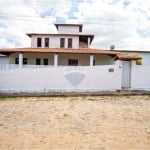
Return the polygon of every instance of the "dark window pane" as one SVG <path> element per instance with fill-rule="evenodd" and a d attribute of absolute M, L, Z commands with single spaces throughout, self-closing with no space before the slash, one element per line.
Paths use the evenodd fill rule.
<path fill-rule="evenodd" d="M 60 48 L 64 48 L 65 46 L 65 40 L 66 39 L 62 38 L 60 40 Z"/>
<path fill-rule="evenodd" d="M 19 64 L 19 58 L 15 58 L 15 64 Z"/>
<path fill-rule="evenodd" d="M 40 58 L 36 58 L 36 65 L 40 65 L 41 63 L 41 59 Z"/>
<path fill-rule="evenodd" d="M 70 37 L 68 40 L 68 48 L 72 48 L 72 39 Z"/>
<path fill-rule="evenodd" d="M 45 38 L 45 47 L 49 47 L 49 38 Z"/>
<path fill-rule="evenodd" d="M 27 58 L 23 58 L 23 64 L 27 64 Z"/>
<path fill-rule="evenodd" d="M 46 58 L 44 58 L 43 63 L 44 65 L 48 65 L 48 59 Z"/>
<path fill-rule="evenodd" d="M 37 38 L 37 47 L 41 47 L 42 43 L 42 39 L 41 38 Z"/>
<path fill-rule="evenodd" d="M 69 59 L 68 61 L 68 65 L 71 66 L 78 66 L 78 60 L 76 59 Z"/>

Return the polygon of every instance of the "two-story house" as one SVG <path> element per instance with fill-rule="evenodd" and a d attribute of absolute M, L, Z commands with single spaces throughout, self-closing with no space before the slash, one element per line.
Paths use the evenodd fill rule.
<path fill-rule="evenodd" d="M 56 27 L 58 31 L 58 34 L 46 34 L 34 33 L 30 33 L 26 34 L 31 38 L 31 48 L 15 48 L 5 49 L 1 50 L 1 53 L 8 55 L 9 55 L 9 64 L 20 64 L 20 66 L 39 65 L 44 65 L 65 66 L 82 66 L 103 65 L 114 64 L 116 56 L 120 54 L 122 52 L 116 52 L 107 50 L 103 50 L 91 49 L 90 46 L 94 38 L 94 35 L 88 34 L 83 34 L 82 32 L 82 28 L 83 28 L 81 24 L 55 24 Z"/>
<path fill-rule="evenodd" d="M 88 34 L 83 34 L 83 28 L 82 24 L 55 24 L 58 33 L 56 34 L 29 33 L 27 34 L 31 39 L 31 48 L 6 48 L 0 49 L 1 56 L 5 56 L 7 64 L 0 64 L 0 92 L 29 92 L 62 91 L 91 91 L 112 90 L 116 90 L 121 89 L 122 85 L 121 84 L 121 79 L 125 79 L 122 76 L 122 68 L 121 61 L 129 61 L 140 59 L 136 56 L 128 55 L 125 53 L 111 50 L 107 50 L 95 49 L 90 48 L 92 42 L 94 38 L 94 35 Z M 130 75 L 123 74 L 129 83 L 128 83 L 127 87 L 130 87 Z M 125 71 L 125 73 L 129 71 Z"/>

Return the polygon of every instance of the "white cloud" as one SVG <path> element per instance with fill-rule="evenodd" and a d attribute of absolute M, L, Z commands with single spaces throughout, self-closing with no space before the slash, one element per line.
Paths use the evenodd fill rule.
<path fill-rule="evenodd" d="M 144 0 L 143 1 L 139 0 L 92 0 L 88 1 L 86 0 L 82 1 L 58 0 L 29 0 L 23 1 L 25 0 L 3 1 L 0 2 L 0 47 L 14 47 L 18 46 L 25 47 L 30 47 L 30 40 L 25 34 L 30 32 L 45 33 L 56 33 L 56 30 L 53 24 L 56 22 L 57 18 L 61 18 L 67 23 L 82 23 L 84 26 L 84 33 L 95 34 L 95 38 L 93 42 L 92 47 L 100 48 L 105 49 L 109 49 L 111 44 L 115 44 L 116 49 L 141 49 L 150 50 L 150 29 L 149 31 L 150 23 L 150 11 L 149 7 L 150 5 L 150 1 Z M 9 38 L 16 40 L 16 42 L 10 42 Z M 75 20 L 70 16 L 75 16 L 76 18 Z M 75 10 L 71 8 L 76 8 Z"/>
<path fill-rule="evenodd" d="M 89 33 L 95 32 L 94 33 L 96 36 L 94 41 L 92 45 L 94 47 L 107 49 L 109 48 L 111 44 L 115 44 L 117 49 L 145 49 L 150 50 L 150 37 L 142 37 L 136 32 L 140 29 L 147 29 L 150 25 L 150 21 L 146 15 L 145 17 L 145 13 L 141 12 L 139 9 L 150 11 L 147 7 L 149 2 L 145 3 L 141 3 L 141 2 L 137 0 L 133 1 L 129 0 L 129 5 L 125 7 L 124 2 L 126 1 L 116 1 L 113 3 L 115 1 L 110 0 L 105 1 L 101 0 L 97 1 L 98 0 L 93 0 L 93 3 L 87 3 L 85 2 L 80 4 L 78 13 L 76 13 L 77 18 L 80 18 L 80 21 L 85 23 L 85 31 Z"/>

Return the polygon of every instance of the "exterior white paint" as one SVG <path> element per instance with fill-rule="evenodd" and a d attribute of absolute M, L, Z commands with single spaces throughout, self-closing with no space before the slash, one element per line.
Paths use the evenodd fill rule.
<path fill-rule="evenodd" d="M 140 55 L 143 59 L 142 60 L 142 64 L 145 66 L 149 65 L 150 67 L 150 52 L 148 53 L 140 53 Z"/>
<path fill-rule="evenodd" d="M 58 33 L 61 34 L 78 34 L 79 32 L 79 26 L 58 26 Z"/>
<path fill-rule="evenodd" d="M 0 64 L 8 64 L 9 63 L 9 59 L 8 56 L 0 56 Z"/>
<path fill-rule="evenodd" d="M 40 48 L 45 48 L 45 44 L 44 41 L 45 43 L 45 38 L 49 38 L 49 48 L 60 48 L 60 38 L 65 38 L 65 48 L 68 48 L 68 38 L 72 38 L 72 48 L 77 49 L 79 48 L 79 36 L 75 36 L 71 35 L 69 36 L 65 35 L 67 36 L 63 35 L 64 36 L 60 35 L 59 36 L 55 35 L 48 35 L 50 36 L 46 35 L 42 35 L 38 36 L 37 35 L 33 35 L 31 39 L 31 47 L 33 48 L 37 48 L 37 38 L 42 38 L 42 47 Z"/>
<path fill-rule="evenodd" d="M 131 76 L 131 89 L 139 89 L 150 90 L 150 65 L 144 65 L 146 66 L 142 65 L 136 65 L 135 61 L 132 61 L 132 65 Z"/>
<path fill-rule="evenodd" d="M 58 54 L 54 54 L 54 66 L 57 67 L 58 65 Z"/>
<path fill-rule="evenodd" d="M 90 66 L 93 66 L 94 56 L 92 55 L 90 55 Z"/>
<path fill-rule="evenodd" d="M 23 54 L 21 53 L 19 53 L 19 68 L 22 68 L 23 62 Z"/>
<path fill-rule="evenodd" d="M 18 69 L 6 70 L 1 70 L 0 73 L 0 92 L 38 92 L 59 91 L 111 91 L 121 89 L 121 70 L 117 64 L 115 65 L 102 66 L 84 67 L 62 67 L 40 68 L 31 68 L 33 69 L 27 68 Z M 109 72 L 109 68 L 114 69 L 114 72 Z"/>

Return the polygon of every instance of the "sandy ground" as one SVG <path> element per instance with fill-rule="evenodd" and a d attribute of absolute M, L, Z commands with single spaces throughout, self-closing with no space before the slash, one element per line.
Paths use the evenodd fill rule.
<path fill-rule="evenodd" d="M 24 98 L 4 99 L 0 98 L 0 149 L 5 150 L 25 150 L 61 150 L 120 150 L 124 149 L 129 150 L 150 150 L 150 96 L 98 96 L 92 97 L 88 96 L 86 97 L 53 97 L 49 98 L 45 97 L 41 98 Z"/>

